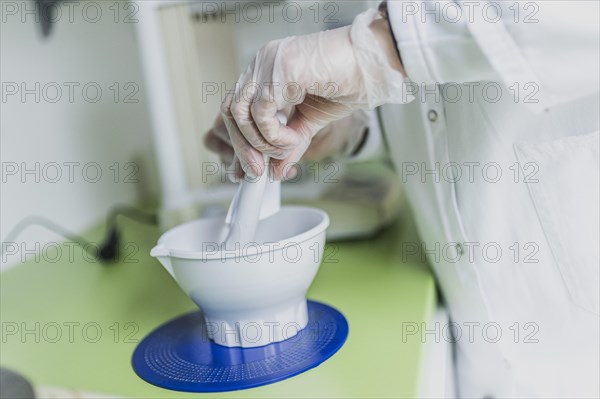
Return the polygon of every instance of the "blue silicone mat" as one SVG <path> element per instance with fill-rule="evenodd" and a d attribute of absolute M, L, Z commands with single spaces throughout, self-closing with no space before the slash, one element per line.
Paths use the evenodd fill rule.
<path fill-rule="evenodd" d="M 134 351 L 132 362 L 135 372 L 144 380 L 154 385 L 171 390 L 191 392 L 219 392 L 251 388 L 269 384 L 289 378 L 317 366 L 335 354 L 345 343 L 348 333 L 348 324 L 344 316 L 334 308 L 318 302 L 308 301 L 309 324 L 295 336 L 285 341 L 255 348 L 230 348 L 216 344 L 207 338 L 205 323 L 201 311 L 193 312 L 174 319 L 159 327 L 142 340 Z"/>

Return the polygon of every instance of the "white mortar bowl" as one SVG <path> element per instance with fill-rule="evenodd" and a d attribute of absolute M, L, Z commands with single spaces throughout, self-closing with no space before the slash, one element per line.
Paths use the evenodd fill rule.
<path fill-rule="evenodd" d="M 308 324 L 306 293 L 317 272 L 323 256 L 325 241 L 325 232 L 330 220 L 324 211 L 307 207 L 284 206 L 278 213 L 260 222 L 255 243 L 239 247 L 232 251 L 224 251 L 219 239 L 224 221 L 224 217 L 202 219 L 177 226 L 163 234 L 151 252 L 174 278 L 180 286 L 203 311 L 209 337 L 219 344 L 230 347 L 257 347 L 291 338 Z"/>

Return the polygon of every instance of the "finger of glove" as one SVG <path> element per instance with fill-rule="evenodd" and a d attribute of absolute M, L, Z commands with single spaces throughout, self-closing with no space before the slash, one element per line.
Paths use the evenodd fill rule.
<path fill-rule="evenodd" d="M 271 177 L 276 180 L 288 180 L 293 179 L 297 176 L 299 169 L 298 163 L 302 157 L 302 156 L 311 142 L 306 143 L 303 143 L 294 149 L 286 159 L 281 160 L 275 159 L 271 159 L 270 168 Z"/>
<path fill-rule="evenodd" d="M 309 146 L 312 138 L 317 131 L 312 129 L 315 127 L 309 125 L 303 117 L 301 113 L 296 112 L 285 128 L 291 131 L 292 133 L 298 140 L 297 144 L 288 156 L 284 159 L 271 159 L 270 171 L 273 178 L 277 180 L 288 180 L 294 178 L 298 169 L 297 164 Z"/>
<path fill-rule="evenodd" d="M 251 111 L 253 119 L 260 134 L 260 138 L 262 147 L 257 149 L 275 159 L 285 159 L 291 152 L 296 147 L 301 143 L 302 138 L 297 136 L 295 131 L 279 120 L 278 113 L 279 111 L 275 103 L 266 101 L 261 99 L 252 104 Z"/>
<path fill-rule="evenodd" d="M 250 102 L 245 99 L 241 99 L 233 104 L 231 110 L 233 116 L 242 134 L 248 143 L 256 150 L 271 157 L 283 159 L 289 154 L 289 148 L 281 148 L 270 143 L 264 136 L 265 132 L 271 135 L 273 130 L 277 131 L 279 127 L 279 122 L 275 116 L 276 111 L 271 118 L 266 117 L 264 111 L 257 111 L 260 115 L 258 120 L 255 119 L 252 111 L 262 106 L 257 106 L 255 101 Z M 258 121 L 264 127 L 267 120 L 274 122 L 278 125 L 273 126 L 268 122 L 266 132 L 259 128 Z"/>
<path fill-rule="evenodd" d="M 211 131 L 205 135 L 204 139 L 204 143 L 208 149 L 218 154 L 222 163 L 226 165 L 230 165 L 233 161 L 234 156 L 235 154 L 233 148 L 229 142 L 224 141 L 221 137 L 216 135 L 212 129 Z"/>
<path fill-rule="evenodd" d="M 324 98 L 311 95 L 307 95 L 302 103 L 296 106 L 296 113 L 299 113 L 305 121 L 305 124 L 313 126 L 313 130 L 317 131 L 328 125 L 330 123 L 341 119 L 351 114 L 353 111 L 351 107 L 345 104 L 328 100 Z"/>
<path fill-rule="evenodd" d="M 236 155 L 239 160 L 244 172 L 254 177 L 258 176 L 262 174 L 263 160 L 262 154 L 251 146 L 245 138 L 238 126 L 237 122 L 232 114 L 232 110 L 234 94 L 228 94 L 223 103 L 221 109 L 221 113 L 229 135 L 230 141 L 234 149 Z"/>
<path fill-rule="evenodd" d="M 230 143 L 230 138 L 222 115 L 220 114 L 219 114 L 216 119 L 211 130 L 211 132 L 222 140 L 228 143 Z"/>
<path fill-rule="evenodd" d="M 227 173 L 226 173 L 229 180 L 235 183 L 239 183 L 244 176 L 244 172 L 242 168 L 241 164 L 238 157 L 234 155 L 234 158 L 232 162 L 227 169 Z"/>

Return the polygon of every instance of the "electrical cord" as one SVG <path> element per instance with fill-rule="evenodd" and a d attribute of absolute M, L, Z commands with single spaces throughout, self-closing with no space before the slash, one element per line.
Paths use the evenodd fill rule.
<path fill-rule="evenodd" d="M 6 238 L 2 242 L 0 250 L 0 257 L 3 255 L 5 244 L 12 242 L 29 226 L 36 225 L 43 227 L 79 245 L 92 257 L 96 257 L 102 264 L 115 263 L 118 259 L 118 254 L 121 241 L 121 235 L 117 223 L 118 216 L 123 216 L 141 223 L 149 225 L 158 225 L 158 214 L 146 212 L 134 207 L 124 205 L 120 205 L 113 208 L 109 213 L 107 217 L 107 230 L 104 238 L 96 253 L 94 244 L 82 236 L 73 233 L 52 221 L 44 217 L 37 215 L 30 215 L 22 220 L 8 233 Z"/>
<path fill-rule="evenodd" d="M 121 235 L 117 227 L 117 217 L 120 215 L 144 224 L 151 225 L 158 225 L 158 215 L 155 213 L 149 213 L 130 206 L 121 205 L 115 207 L 108 215 L 106 224 L 107 228 L 107 233 L 104 241 L 98 252 L 99 260 L 108 260 L 112 259 L 116 262 L 120 245 L 120 241 Z"/>

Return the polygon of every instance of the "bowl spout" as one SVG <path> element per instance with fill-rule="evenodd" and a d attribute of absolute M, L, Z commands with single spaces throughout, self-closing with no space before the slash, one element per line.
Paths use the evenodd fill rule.
<path fill-rule="evenodd" d="M 159 261 L 172 277 L 175 278 L 173 269 L 171 261 L 170 251 L 160 244 L 151 249 L 150 255 L 158 259 Z"/>

